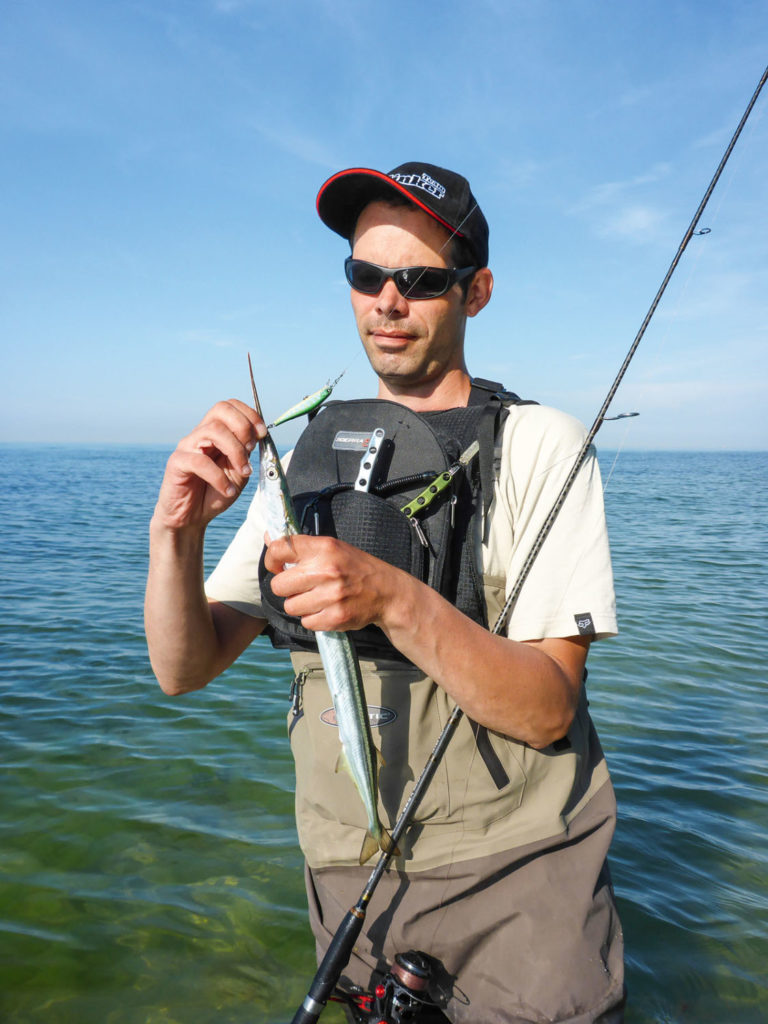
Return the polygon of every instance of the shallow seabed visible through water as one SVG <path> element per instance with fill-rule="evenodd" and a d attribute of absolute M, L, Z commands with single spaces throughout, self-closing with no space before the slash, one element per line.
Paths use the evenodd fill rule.
<path fill-rule="evenodd" d="M 168 699 L 156 687 L 146 657 L 141 620 L 147 527 L 167 452 L 157 448 L 0 446 L 3 600 L 0 693 L 0 1020 L 5 1024 L 285 1024 L 302 1000 L 314 968 L 293 817 L 293 777 L 284 724 L 291 673 L 287 658 L 260 640 L 217 684 L 181 699 Z M 621 816 L 611 863 L 626 936 L 630 1024 L 759 1024 L 768 1020 L 768 776 L 766 648 L 768 581 L 768 453 L 623 453 L 609 481 L 606 498 L 619 602 L 621 637 L 598 645 L 590 656 L 589 698 L 617 788 Z M 236 507 L 211 526 L 206 556 L 210 567 L 245 511 Z M 341 1022 L 338 1009 L 328 1008 L 321 1021 Z"/>

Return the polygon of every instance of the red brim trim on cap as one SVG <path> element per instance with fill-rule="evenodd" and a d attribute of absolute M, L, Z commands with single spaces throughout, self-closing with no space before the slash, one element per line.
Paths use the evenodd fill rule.
<path fill-rule="evenodd" d="M 316 201 L 316 207 L 318 214 L 325 223 L 327 222 L 320 212 L 320 201 L 328 188 L 340 179 L 354 175 L 361 175 L 376 179 L 399 192 L 406 198 L 425 212 L 443 226 L 453 235 L 464 237 L 463 233 L 437 215 L 430 207 L 423 203 L 406 188 L 398 183 L 387 174 L 368 168 L 350 168 L 335 174 L 324 183 L 318 193 Z"/>

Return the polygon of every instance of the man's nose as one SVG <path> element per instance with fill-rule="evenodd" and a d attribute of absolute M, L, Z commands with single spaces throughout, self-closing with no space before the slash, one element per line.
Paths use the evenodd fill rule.
<path fill-rule="evenodd" d="M 407 313 L 407 301 L 400 293 L 392 279 L 387 279 L 377 297 L 376 308 L 378 313 L 385 316 L 391 316 L 395 314 L 404 315 Z"/>

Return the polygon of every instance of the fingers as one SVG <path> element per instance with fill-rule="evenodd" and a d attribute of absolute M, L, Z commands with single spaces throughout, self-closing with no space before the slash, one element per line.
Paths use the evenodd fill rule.
<path fill-rule="evenodd" d="M 190 433 L 182 439 L 168 461 L 155 512 L 155 521 L 171 529 L 204 526 L 215 516 L 231 505 L 244 488 L 252 474 L 250 454 L 267 431 L 261 417 L 245 403 L 236 398 L 216 404 Z"/>
<path fill-rule="evenodd" d="M 264 421 L 260 415 L 250 406 L 238 399 L 233 398 L 217 405 L 229 407 L 244 417 L 250 423 L 254 436 L 253 440 L 256 441 L 266 436 L 267 431 Z M 219 407 L 216 406 L 212 412 Z"/>
<path fill-rule="evenodd" d="M 342 630 L 357 629 L 377 620 L 381 613 L 382 585 L 391 567 L 358 549 L 333 538 L 296 535 L 290 538 L 281 537 L 268 544 L 265 559 L 266 569 L 276 574 L 271 583 L 272 590 L 278 596 L 285 598 L 285 610 L 289 614 L 300 618 L 305 627 L 316 630 Z"/>
<path fill-rule="evenodd" d="M 266 431 L 263 421 L 253 409 L 237 399 L 216 403 L 206 415 L 198 426 L 179 443 L 177 450 L 183 456 L 179 461 L 179 468 L 183 468 L 206 482 L 223 496 L 232 497 L 241 490 L 251 473 L 250 454 Z"/>
<path fill-rule="evenodd" d="M 292 536 L 282 536 L 273 540 L 265 532 L 264 539 L 266 547 L 265 556 L 265 568 L 270 572 L 275 574 L 280 573 L 287 567 L 295 566 L 300 557 L 294 542 L 297 538 Z M 300 538 L 298 542 L 300 548 L 306 553 L 306 548 Z"/>
<path fill-rule="evenodd" d="M 254 450 L 259 439 L 265 436 L 266 428 L 262 420 L 255 411 L 237 399 L 216 403 L 186 440 L 192 439 L 195 443 L 210 440 L 230 461 L 234 468 L 242 468 L 247 464 L 250 453 Z"/>
<path fill-rule="evenodd" d="M 248 465 L 242 467 L 239 473 L 227 465 L 218 463 L 214 454 L 218 450 L 203 443 L 195 450 L 176 449 L 168 461 L 167 476 L 180 479 L 182 483 L 196 479 L 209 486 L 223 498 L 234 499 L 243 488 L 252 472 Z"/>
<path fill-rule="evenodd" d="M 296 570 L 284 580 L 281 575 L 280 590 L 273 588 L 278 595 L 284 597 L 308 588 L 324 577 L 333 577 L 339 575 L 333 563 L 334 546 L 340 543 L 330 538 L 298 534 L 290 536 L 282 536 L 272 540 L 266 535 L 265 566 L 270 573 L 283 574 L 289 570 Z"/>

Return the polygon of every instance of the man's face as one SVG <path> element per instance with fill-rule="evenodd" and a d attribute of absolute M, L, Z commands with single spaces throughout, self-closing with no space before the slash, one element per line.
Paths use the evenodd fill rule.
<path fill-rule="evenodd" d="M 360 336 L 371 364 L 380 379 L 393 395 L 416 389 L 423 391 L 433 389 L 452 370 L 464 370 L 463 340 L 467 313 L 460 285 L 453 285 L 446 294 L 434 299 L 409 300 L 402 296 L 391 279 L 387 279 L 379 295 L 368 295 L 351 289 L 351 300 Z M 375 201 L 365 208 L 358 219 L 353 244 L 352 256 L 388 268 L 418 266 L 449 267 L 450 263 L 450 233 L 432 218 L 417 208 L 408 206 L 392 206 Z"/>

